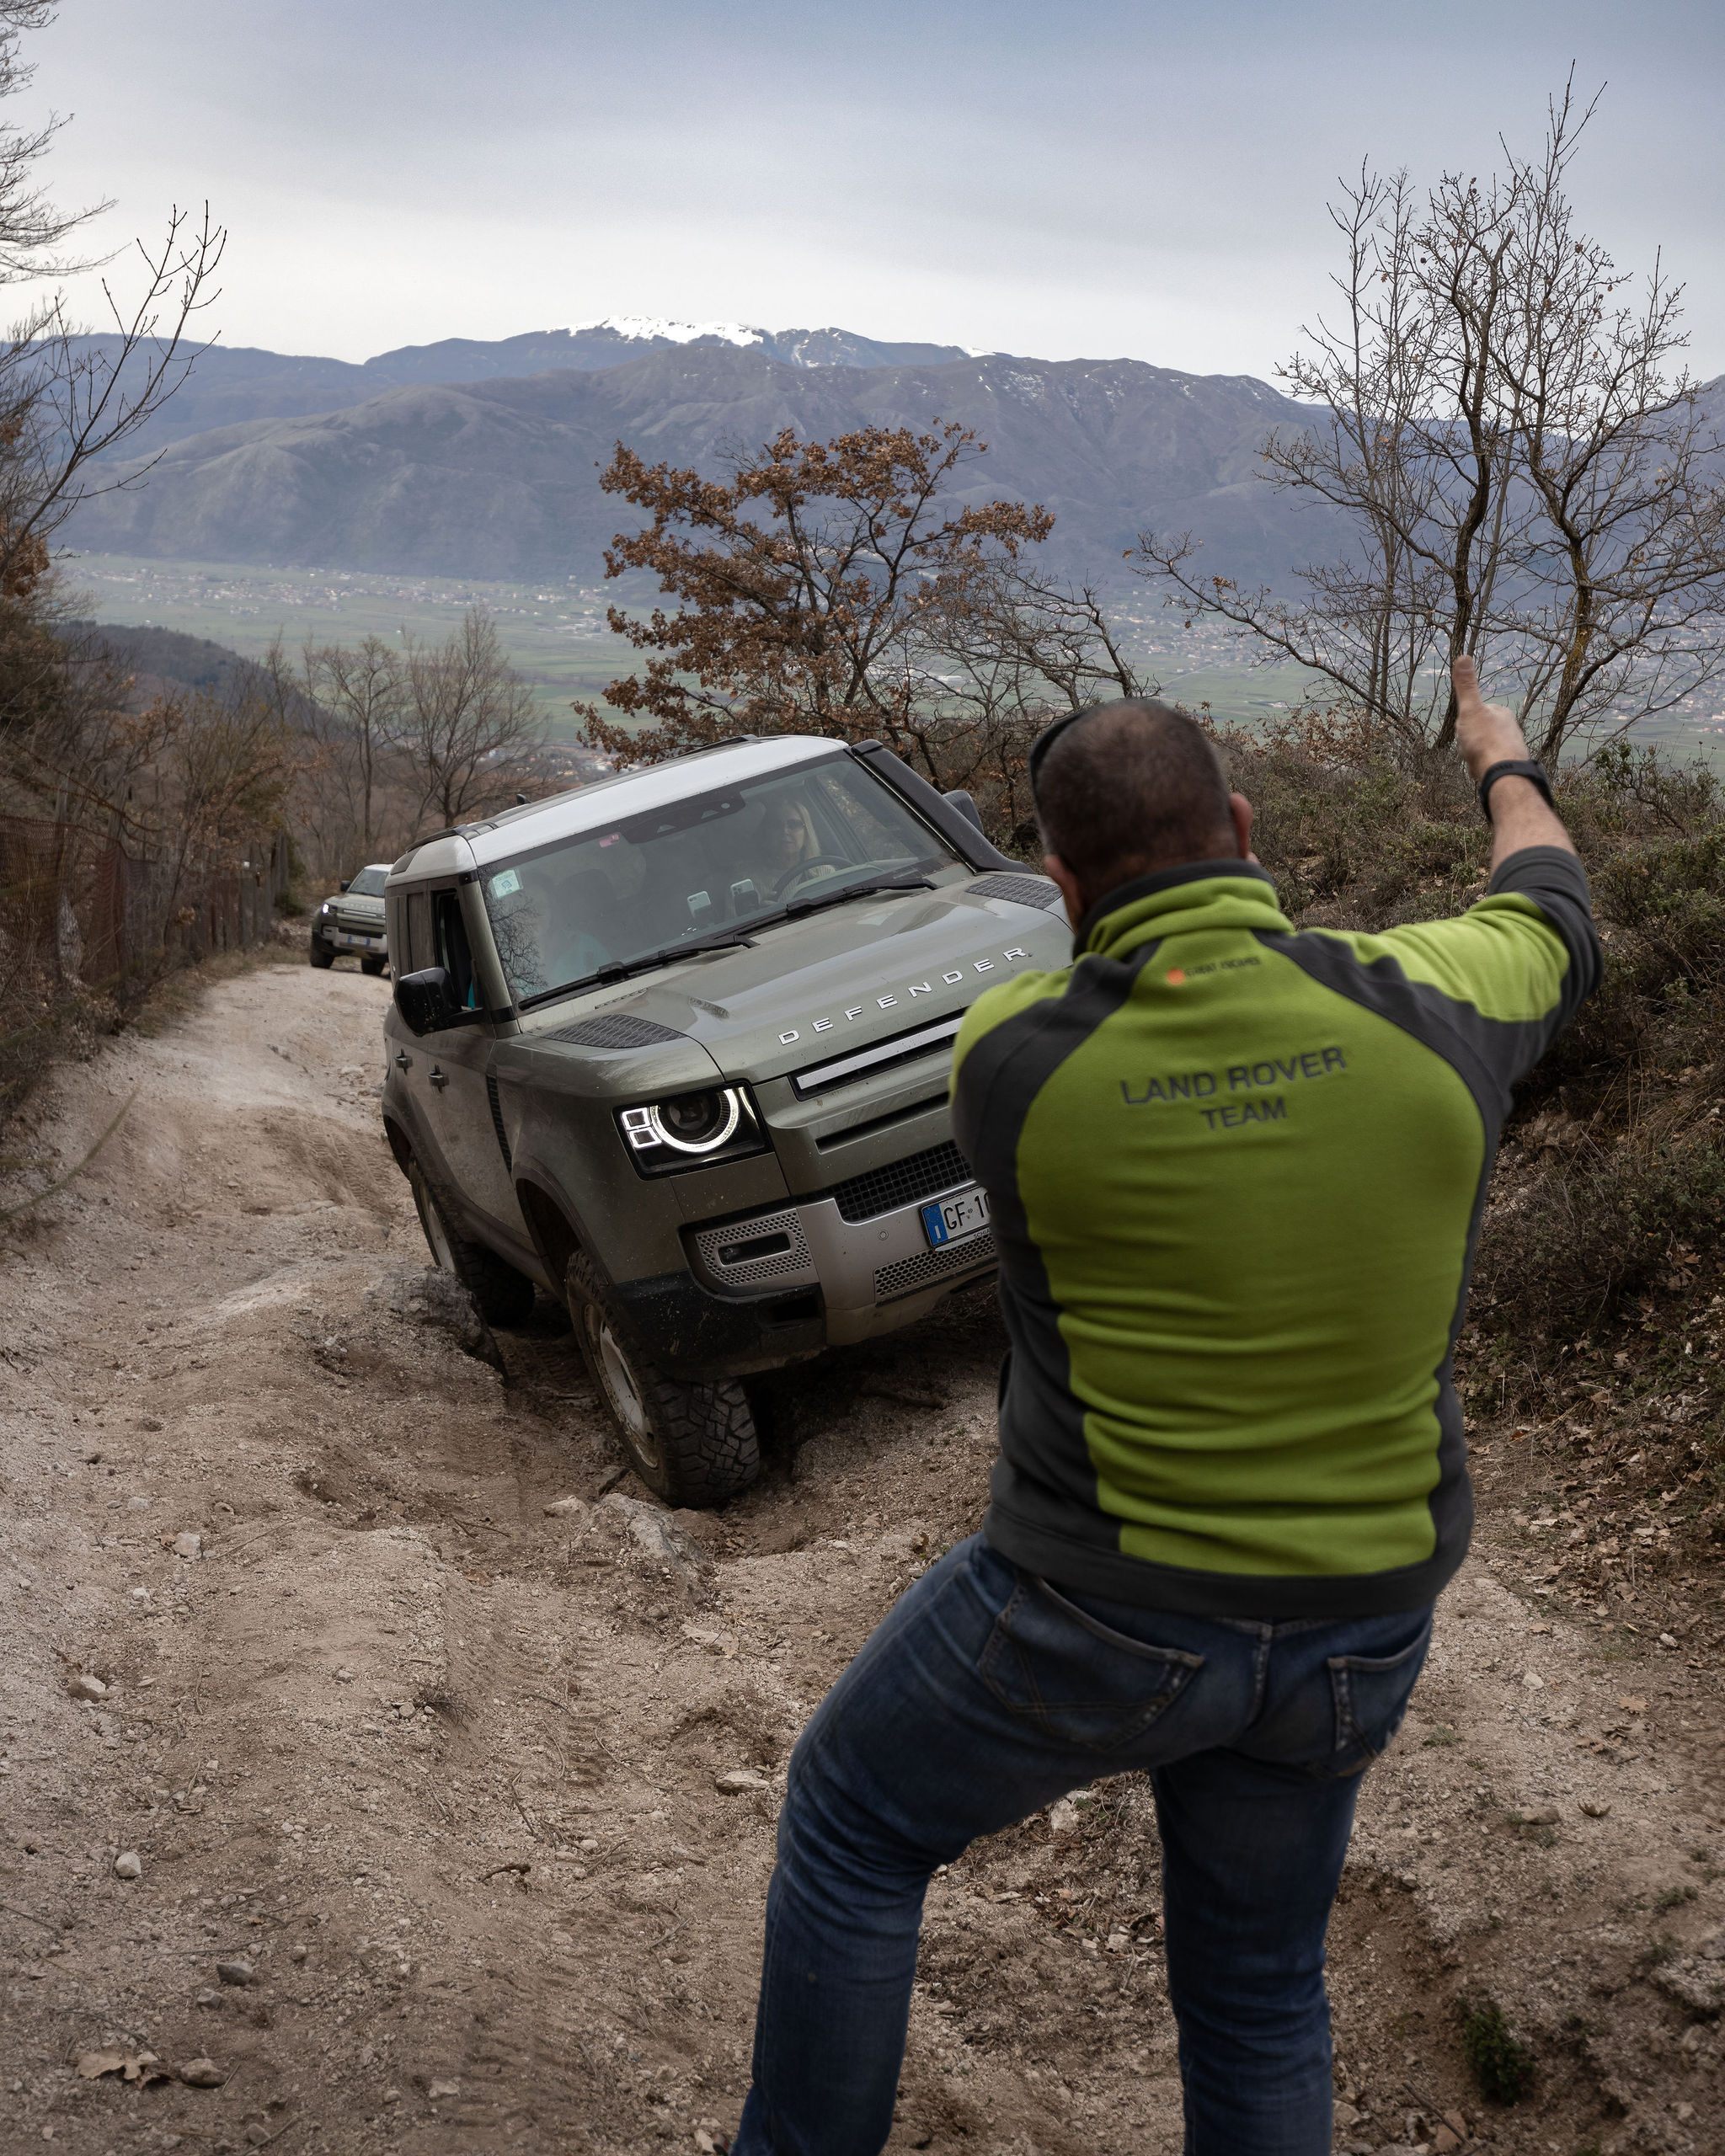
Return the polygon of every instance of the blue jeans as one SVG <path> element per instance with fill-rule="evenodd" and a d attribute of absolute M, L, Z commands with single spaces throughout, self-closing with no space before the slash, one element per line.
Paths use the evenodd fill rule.
<path fill-rule="evenodd" d="M 1187 2156 L 1328 2156 L 1332 2140 L 1331 2056 L 1323 1972 L 1327 1924 L 1350 1833 L 1359 1777 L 1398 1728 L 1429 1645 L 1432 1610 L 1365 1619 L 1263 1623 L 1180 1616 L 1056 1591 L 1005 1561 L 977 1536 L 954 1549 L 900 1598 L 836 1684 L 804 1731 L 793 1757 L 766 1912 L 764 1966 L 750 2090 L 734 2156 L 877 2156 L 891 2129 L 927 1878 L 969 1844 L 1098 1777 L 1140 1769 L 1151 1774 L 1162 1844 L 1166 1948 L 1185 2100 Z"/>

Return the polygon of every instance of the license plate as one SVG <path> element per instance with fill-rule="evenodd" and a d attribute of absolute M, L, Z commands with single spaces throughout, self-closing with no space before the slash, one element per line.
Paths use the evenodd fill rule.
<path fill-rule="evenodd" d="M 381 938 L 343 932 L 337 940 L 347 947 L 361 948 L 370 951 L 377 947 L 381 942 Z"/>
<path fill-rule="evenodd" d="M 930 1246 L 936 1247 L 967 1240 L 986 1230 L 990 1221 L 989 1200 L 984 1189 L 974 1187 L 921 1207 L 921 1215 Z"/>

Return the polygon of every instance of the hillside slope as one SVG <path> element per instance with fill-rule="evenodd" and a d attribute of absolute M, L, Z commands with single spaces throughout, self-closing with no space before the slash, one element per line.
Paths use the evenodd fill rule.
<path fill-rule="evenodd" d="M 82 1159 L 88 1169 L 5 1228 L 3 1572 L 8 1625 L 0 1691 L 8 1766 L 0 1892 L 10 2087 L 0 2090 L 0 2147 L 67 2156 L 277 2146 L 279 2156 L 650 2156 L 712 2146 L 734 2129 L 746 2079 L 766 1889 L 788 1755 L 813 1706 L 911 1579 L 982 1518 L 993 1454 L 1000 1323 L 986 1295 L 959 1296 L 915 1327 L 775 1378 L 768 1473 L 722 1513 L 664 1515 L 623 1470 L 563 1314 L 548 1298 L 499 1343 L 508 1380 L 443 1331 L 410 1196 L 383 1143 L 372 1093 L 387 984 L 299 962 L 216 980 L 184 1016 L 124 1034 L 56 1074 L 0 1162 L 0 1205 L 15 1205 Z M 1473 1557 L 1439 1609 L 1430 1660 L 1403 1731 L 1368 1775 L 1330 1941 L 1340 2151 L 1454 2148 L 1494 2156 L 1595 2150 L 1694 2156 L 1723 2147 L 1717 1573 L 1680 1590 L 1648 1520 L 1635 1626 L 1604 1623 L 1558 1563 L 1578 1467 L 1560 1433 L 1475 1418 L 1482 1516 Z M 1152 1793 L 1102 1754 L 1095 1786 L 972 1847 L 931 1882 L 893 2156 L 1174 2156 L 1183 2140 Z M 1529 2100 L 1482 2107 L 1461 2054 L 1462 2015 L 1492 2001 L 1538 2059 Z"/>
<path fill-rule="evenodd" d="M 104 494 L 81 509 L 67 536 L 88 548 L 168 558 L 316 563 L 323 567 L 499 579 L 597 573 L 601 548 L 632 514 L 599 493 L 598 473 L 620 439 L 649 456 L 716 469 L 729 446 L 757 444 L 786 427 L 820 438 L 868 424 L 927 426 L 939 419 L 975 426 L 991 452 L 966 472 L 964 497 L 1014 496 L 1044 503 L 1059 520 L 1047 558 L 1074 574 L 1110 574 L 1142 525 L 1194 529 L 1231 574 L 1277 580 L 1326 541 L 1322 525 L 1255 480 L 1256 451 L 1268 427 L 1306 416 L 1267 385 L 1247 376 L 1198 376 L 1128 360 L 1046 362 L 996 355 L 939 365 L 798 367 L 737 347 L 681 345 L 595 372 L 562 368 L 521 379 L 400 387 L 335 413 L 229 426 L 175 442 L 138 485 Z"/>

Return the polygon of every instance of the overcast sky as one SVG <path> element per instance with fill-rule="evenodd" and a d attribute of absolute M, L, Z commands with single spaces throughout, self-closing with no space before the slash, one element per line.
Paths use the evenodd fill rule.
<path fill-rule="evenodd" d="M 1704 376 L 1725 371 L 1725 161 L 1718 150 L 1725 11 L 1702 0 L 1435 0 L 1316 4 L 1032 0 L 65 0 L 61 21 L 29 45 L 40 67 L 29 104 L 71 115 L 49 168 L 63 200 L 116 199 L 99 231 L 108 246 L 159 228 L 171 202 L 211 204 L 231 232 L 221 302 L 208 319 L 227 344 L 354 358 L 452 335 L 490 339 L 620 312 L 852 329 L 1060 358 L 1130 356 L 1192 370 L 1267 374 L 1320 305 L 1334 254 L 1324 208 L 1338 173 L 1366 157 L 1421 176 L 1490 168 L 1499 131 L 1531 152 L 1572 58 L 1583 88 L 1610 87 L 1573 182 L 1582 215 L 1626 265 L 1644 270 L 1658 247 L 1688 288 L 1694 363 Z"/>

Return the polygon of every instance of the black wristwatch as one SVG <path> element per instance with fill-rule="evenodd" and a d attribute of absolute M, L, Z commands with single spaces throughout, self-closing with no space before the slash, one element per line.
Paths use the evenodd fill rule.
<path fill-rule="evenodd" d="M 1551 789 L 1542 765 L 1535 759 L 1502 760 L 1490 766 L 1482 776 L 1477 791 L 1482 811 L 1488 823 L 1492 820 L 1488 798 L 1490 790 L 1498 779 L 1512 776 L 1525 777 L 1534 784 L 1548 805 L 1556 810 Z"/>

